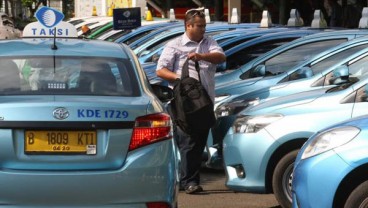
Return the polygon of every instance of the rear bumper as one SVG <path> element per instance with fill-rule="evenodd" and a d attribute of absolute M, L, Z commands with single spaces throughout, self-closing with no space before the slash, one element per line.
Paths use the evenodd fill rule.
<path fill-rule="evenodd" d="M 143 206 L 145 202 L 166 202 L 173 206 L 177 203 L 178 185 L 178 161 L 175 148 L 171 139 L 141 148 L 129 153 L 123 166 L 119 169 L 113 170 L 96 171 L 90 170 L 74 171 L 38 171 L 0 170 L 0 206 L 15 206 L 20 207 L 25 206 L 66 207 L 64 206 L 83 207 L 112 207 L 116 206 L 121 207 L 139 207 Z"/>

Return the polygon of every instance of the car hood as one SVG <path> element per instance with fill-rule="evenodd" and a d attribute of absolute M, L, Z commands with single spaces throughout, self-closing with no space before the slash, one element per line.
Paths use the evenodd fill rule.
<path fill-rule="evenodd" d="M 262 102 L 255 106 L 253 106 L 244 110 L 241 114 L 252 114 L 265 113 L 270 112 L 275 110 L 292 106 L 300 105 L 304 104 L 309 103 L 322 96 L 325 95 L 326 91 L 331 88 L 324 88 L 322 89 L 312 90 L 280 97 L 267 101 Z"/>
<path fill-rule="evenodd" d="M 235 88 L 239 88 L 249 86 L 254 84 L 259 81 L 263 79 L 265 77 L 256 77 L 258 78 L 253 78 L 245 80 L 240 80 L 224 83 L 219 85 L 215 85 L 215 90 L 216 94 L 227 93 L 231 92 L 231 89 Z"/>

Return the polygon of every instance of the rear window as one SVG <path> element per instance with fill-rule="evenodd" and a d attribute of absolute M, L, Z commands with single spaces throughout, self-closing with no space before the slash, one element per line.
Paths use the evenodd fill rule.
<path fill-rule="evenodd" d="M 77 57 L 35 57 L 7 58 L 0 58 L 0 95 L 85 95 L 108 96 L 139 96 L 138 84 L 133 67 L 128 60 L 103 58 L 97 57 L 93 58 Z"/>

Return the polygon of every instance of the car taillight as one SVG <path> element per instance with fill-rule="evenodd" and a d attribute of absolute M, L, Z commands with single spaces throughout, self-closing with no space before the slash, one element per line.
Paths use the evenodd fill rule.
<path fill-rule="evenodd" d="M 169 115 L 164 113 L 160 113 L 156 114 L 152 114 L 144 116 L 138 117 L 136 118 L 131 140 L 129 147 L 129 151 L 136 149 L 140 147 L 160 141 L 172 138 L 171 131 L 171 120 Z"/>
<path fill-rule="evenodd" d="M 146 203 L 147 208 L 170 208 L 170 205 L 166 204 L 168 203 L 162 202 L 150 202 Z"/>

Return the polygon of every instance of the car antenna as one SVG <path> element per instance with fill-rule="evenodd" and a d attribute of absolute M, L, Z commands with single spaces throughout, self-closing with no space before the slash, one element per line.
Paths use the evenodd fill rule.
<path fill-rule="evenodd" d="M 56 45 L 56 26 L 54 29 L 54 36 L 53 45 L 51 47 L 52 50 L 57 50 L 58 49 Z"/>

